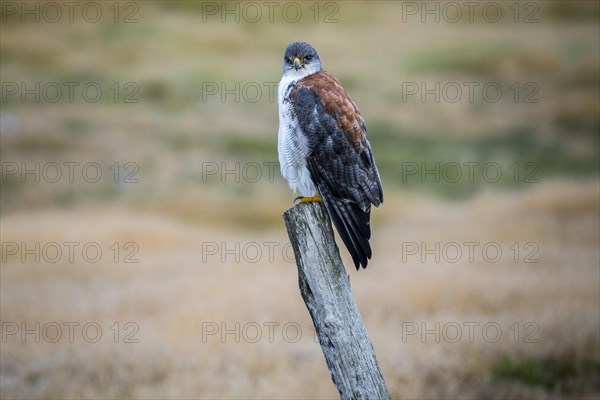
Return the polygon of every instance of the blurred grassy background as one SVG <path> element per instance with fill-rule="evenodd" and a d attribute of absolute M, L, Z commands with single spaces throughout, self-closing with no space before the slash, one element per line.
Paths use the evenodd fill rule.
<path fill-rule="evenodd" d="M 478 10 L 472 23 L 465 16 L 456 24 L 407 14 L 407 3 L 375 2 L 316 3 L 320 14 L 315 23 L 314 2 L 297 3 L 304 15 L 294 24 L 285 20 L 280 2 L 271 23 L 261 2 L 262 18 L 254 23 L 206 13 L 206 4 L 194 1 L 121 2 L 116 24 L 110 2 L 100 3 L 104 14 L 96 24 L 85 20 L 78 5 L 71 23 L 65 14 L 57 24 L 15 14 L 1 1 L 0 50 L 2 94 L 0 159 L 3 163 L 0 218 L 3 243 L 98 242 L 106 252 L 113 242 L 138 244 L 137 264 L 115 263 L 108 255 L 95 265 L 84 261 L 24 262 L 2 249 L 0 309 L 2 323 L 97 322 L 105 333 L 99 343 L 88 343 L 76 335 L 74 343 L 24 340 L 12 335 L 1 343 L 0 395 L 4 398 L 326 398 L 337 397 L 297 288 L 295 267 L 279 250 L 288 241 L 280 215 L 293 200 L 276 167 L 274 180 L 268 179 L 266 166 L 259 182 L 237 182 L 232 175 L 207 175 L 207 166 L 266 165 L 276 161 L 277 101 L 268 97 L 267 86 L 280 79 L 282 53 L 289 40 L 305 40 L 317 47 L 324 66 L 341 80 L 361 109 L 383 181 L 386 203 L 373 212 L 373 259 L 367 271 L 347 271 L 392 396 L 408 398 L 548 398 L 553 397 L 598 398 L 600 391 L 599 116 L 600 10 L 597 2 L 500 2 L 504 14 L 498 23 L 487 22 Z M 413 257 L 402 262 L 401 243 L 461 243 L 471 241 L 499 243 L 507 254 L 512 243 L 536 243 L 538 263 L 530 264 L 504 257 L 499 264 L 461 258 L 457 264 Z M 475 341 L 402 340 L 405 323 L 496 322 L 505 330 L 500 341 L 491 344 L 477 336 Z M 87 102 L 75 88 L 75 102 L 24 101 L 5 92 L 9 83 L 56 82 L 97 83 L 104 91 L 99 102 Z M 298 323 L 304 331 L 298 343 L 264 337 L 255 343 L 216 335 L 201 341 L 206 323 L 248 324 Z M 6 171 L 4 165 L 46 165 L 53 162 L 99 163 L 104 177 L 97 183 L 85 182 L 77 168 L 74 182 L 37 182 Z M 405 175 L 407 163 L 431 168 L 436 163 L 498 163 L 504 176 L 495 184 L 477 175 L 454 182 Z M 503 89 L 500 101 L 488 102 L 477 88 L 474 102 L 468 101 L 466 88 L 458 103 L 406 95 L 406 83 L 425 83 L 429 89 L 437 83 L 497 83 Z M 223 243 L 229 248 L 268 241 L 280 244 L 272 260 L 264 255 L 256 262 L 201 253 L 207 243 Z M 259 98 L 204 96 L 207 83 L 234 85 L 256 84 L 264 90 Z M 111 324 L 137 323 L 139 343 L 113 343 Z M 514 342 L 509 326 L 535 322 L 539 343 Z M 111 179 L 115 162 L 121 168 L 118 183 Z M 124 183 L 121 178 L 134 170 L 135 183 Z M 241 3 L 212 3 L 218 7 L 242 7 Z M 325 16 L 334 11 L 335 23 L 324 23 Z M 524 183 L 525 175 L 534 171 L 535 182 Z M 120 88 L 116 102 L 111 88 L 117 82 Z M 122 23 L 131 11 L 136 22 Z M 519 178 L 515 181 L 512 166 L 518 164 Z M 534 22 L 523 23 L 532 10 Z M 514 23 L 514 6 L 521 11 Z"/>

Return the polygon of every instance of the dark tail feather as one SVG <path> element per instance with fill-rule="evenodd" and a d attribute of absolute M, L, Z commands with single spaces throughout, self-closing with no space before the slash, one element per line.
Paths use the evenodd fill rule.
<path fill-rule="evenodd" d="M 355 202 L 339 200 L 335 198 L 329 193 L 320 193 L 328 212 L 341 238 L 351 255 L 357 271 L 362 265 L 363 269 L 367 267 L 368 261 L 372 256 L 372 252 L 369 241 L 371 235 L 370 226 L 370 208 L 365 213 Z"/>

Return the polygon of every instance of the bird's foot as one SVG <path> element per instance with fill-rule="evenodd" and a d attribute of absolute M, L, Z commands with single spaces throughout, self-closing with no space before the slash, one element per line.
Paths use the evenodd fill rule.
<path fill-rule="evenodd" d="M 294 202 L 299 200 L 300 203 L 307 203 L 318 202 L 322 202 L 322 201 L 321 197 L 317 194 L 316 195 L 311 197 L 299 196 L 294 200 Z"/>

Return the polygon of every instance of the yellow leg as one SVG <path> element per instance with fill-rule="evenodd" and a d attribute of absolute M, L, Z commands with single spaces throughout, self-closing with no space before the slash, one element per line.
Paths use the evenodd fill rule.
<path fill-rule="evenodd" d="M 316 195 L 312 197 L 300 197 L 298 198 L 300 203 L 320 202 L 322 202 L 322 200 L 318 194 L 314 194 Z"/>

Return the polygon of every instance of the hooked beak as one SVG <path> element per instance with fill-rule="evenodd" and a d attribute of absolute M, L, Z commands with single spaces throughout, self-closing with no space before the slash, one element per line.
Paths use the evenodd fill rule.
<path fill-rule="evenodd" d="M 300 69 L 302 66 L 300 59 L 301 58 L 295 57 L 294 60 L 294 67 L 296 71 Z"/>

